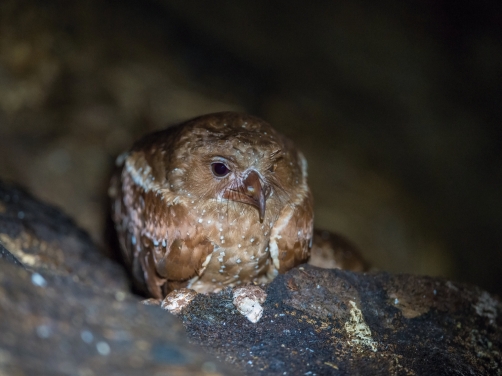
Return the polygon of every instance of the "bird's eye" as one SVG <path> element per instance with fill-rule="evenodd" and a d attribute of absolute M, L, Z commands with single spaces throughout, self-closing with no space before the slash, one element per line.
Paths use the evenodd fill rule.
<path fill-rule="evenodd" d="M 222 163 L 217 162 L 211 164 L 211 168 L 213 173 L 216 177 L 223 177 L 229 174 L 231 172 L 230 171 L 226 165 Z"/>

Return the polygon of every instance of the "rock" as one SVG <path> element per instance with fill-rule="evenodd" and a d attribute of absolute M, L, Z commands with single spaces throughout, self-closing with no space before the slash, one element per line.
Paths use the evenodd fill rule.
<path fill-rule="evenodd" d="M 304 265 L 278 276 L 270 285 L 264 287 L 267 296 L 261 319 L 255 324 L 240 314 L 233 302 L 234 298 L 231 288 L 216 294 L 199 294 L 175 317 L 156 305 L 141 305 L 141 299 L 128 291 L 128 278 L 119 265 L 105 257 L 71 219 L 56 209 L 40 202 L 19 188 L 0 182 L 0 374 L 16 375 L 35 374 L 117 375 L 174 374 L 320 375 L 325 374 L 485 375 L 502 375 L 502 304 L 497 298 L 478 288 L 436 278 L 382 273 L 362 273 Z M 325 239 L 334 250 L 337 242 L 329 237 Z M 351 252 L 346 265 L 361 265 L 349 261 L 356 254 Z M 322 258 L 328 248 L 323 246 Z"/>
<path fill-rule="evenodd" d="M 4 247 L 2 243 L 0 243 L 0 259 L 4 259 L 3 260 L 13 264 L 16 265 L 24 267 L 24 265 L 11 253 Z"/>
<path fill-rule="evenodd" d="M 20 263 L 31 270 L 40 272 L 44 271 L 63 276 L 69 276 L 74 280 L 100 289 L 129 291 L 129 281 L 123 269 L 119 265 L 107 258 L 94 244 L 88 234 L 77 226 L 72 219 L 53 206 L 48 205 L 36 199 L 19 187 L 0 181 L 0 254 L 6 256 L 0 256 L 13 263 Z"/>
<path fill-rule="evenodd" d="M 423 375 L 484 374 L 501 374 L 502 360 L 501 302 L 480 289 L 433 278 L 405 275 L 391 275 L 386 273 L 364 274 L 338 270 L 330 270 L 304 265 L 278 277 L 269 285 L 262 319 L 254 325 L 234 309 L 230 290 L 210 295 L 198 295 L 181 315 L 191 341 L 202 345 L 219 359 L 232 364 L 240 373 L 252 375 L 291 375 L 360 374 L 364 375 L 389 374 Z"/>
<path fill-rule="evenodd" d="M 233 374 L 213 359 L 188 342 L 183 328 L 179 320 L 162 310 L 140 304 L 139 299 L 129 294 L 98 291 L 84 284 L 76 282 L 69 276 L 64 276 L 48 272 L 43 274 L 29 272 L 0 260 L 0 350 L 0 375 L 169 375 L 173 374 L 208 375 Z"/>

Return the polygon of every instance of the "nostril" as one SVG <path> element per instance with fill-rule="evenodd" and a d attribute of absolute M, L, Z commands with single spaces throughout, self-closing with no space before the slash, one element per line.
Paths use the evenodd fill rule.
<path fill-rule="evenodd" d="M 264 190 L 264 194 L 267 199 L 270 195 L 272 190 L 270 186 L 265 186 Z"/>

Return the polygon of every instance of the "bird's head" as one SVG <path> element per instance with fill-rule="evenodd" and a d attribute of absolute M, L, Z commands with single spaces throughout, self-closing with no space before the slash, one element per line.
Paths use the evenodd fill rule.
<path fill-rule="evenodd" d="M 167 181 L 172 191 L 189 196 L 196 200 L 216 200 L 232 204 L 237 203 L 257 208 L 259 221 L 263 221 L 266 215 L 270 218 L 277 218 L 280 211 L 290 200 L 297 190 L 306 185 L 306 164 L 304 158 L 294 147 L 291 141 L 277 132 L 267 123 L 260 119 L 247 115 L 227 112 L 202 116 L 182 125 L 168 159 Z"/>

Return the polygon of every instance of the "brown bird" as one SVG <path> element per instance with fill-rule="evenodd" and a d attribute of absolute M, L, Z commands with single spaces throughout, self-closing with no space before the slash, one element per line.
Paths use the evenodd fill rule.
<path fill-rule="evenodd" d="M 113 202 L 113 217 L 123 252 L 136 282 L 148 291 L 153 298 L 161 299 L 173 290 L 186 287 L 202 292 L 215 292 L 230 286 L 269 282 L 279 273 L 283 273 L 308 259 L 313 235 L 313 211 L 312 198 L 307 182 L 307 162 L 289 139 L 277 132 L 266 122 L 256 117 L 230 112 L 202 116 L 173 127 L 146 136 L 117 159 L 118 170 L 112 179 L 110 192 Z"/>

